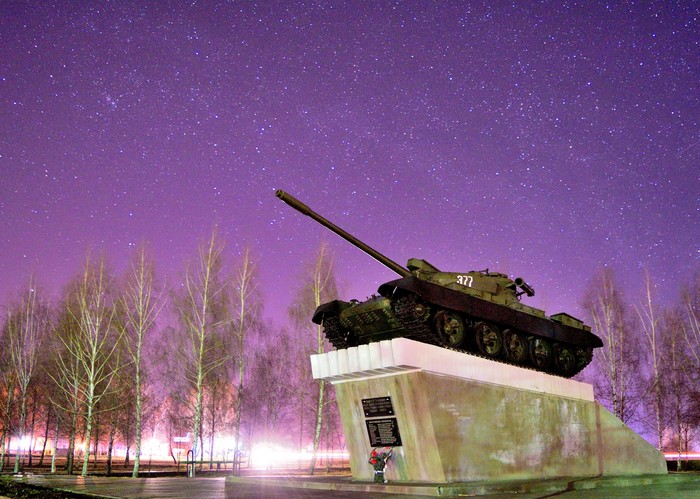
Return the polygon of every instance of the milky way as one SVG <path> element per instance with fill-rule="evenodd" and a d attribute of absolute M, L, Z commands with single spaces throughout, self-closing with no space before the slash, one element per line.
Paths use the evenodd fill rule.
<path fill-rule="evenodd" d="M 81 267 L 88 249 L 105 252 L 116 273 L 123 270 L 138 241 L 149 240 L 160 273 L 174 286 L 198 245 L 217 225 L 232 262 L 248 244 L 257 260 L 268 316 L 282 319 L 303 268 L 323 240 L 330 242 L 345 299 L 365 297 L 395 274 L 274 198 L 275 189 L 282 188 L 402 265 L 410 257 L 423 257 L 443 270 L 489 269 L 525 277 L 539 292 L 528 304 L 580 315 L 582 294 L 592 276 L 604 265 L 614 267 L 633 300 L 648 268 L 662 299 L 672 303 L 683 280 L 700 267 L 700 85 L 699 8 L 696 2 L 580 2 L 234 2 L 150 3 L 118 2 L 5 2 L 0 10 L 0 174 L 0 301 L 7 301 L 27 283 L 31 272 L 54 298 Z"/>

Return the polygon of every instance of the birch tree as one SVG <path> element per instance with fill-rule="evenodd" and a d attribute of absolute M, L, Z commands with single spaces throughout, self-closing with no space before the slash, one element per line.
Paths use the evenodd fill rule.
<path fill-rule="evenodd" d="M 269 325 L 261 325 L 262 334 L 256 346 L 250 368 L 251 385 L 246 405 L 253 417 L 251 423 L 257 433 L 262 435 L 263 441 L 269 441 L 277 434 L 292 434 L 293 416 L 293 403 L 295 392 L 294 379 L 289 373 L 294 371 L 293 366 L 294 351 L 296 346 L 289 331 L 285 328 L 281 329 L 273 328 Z"/>
<path fill-rule="evenodd" d="M 312 353 L 320 354 L 326 352 L 326 344 L 322 326 L 311 323 L 313 312 L 320 304 L 337 298 L 337 288 L 333 270 L 333 259 L 326 243 L 324 241 L 320 247 L 301 290 L 292 308 L 292 316 L 300 328 L 311 333 L 314 339 Z M 320 438 L 323 425 L 324 403 L 324 397 L 326 390 L 325 380 L 319 380 L 315 411 L 315 421 L 313 433 L 313 450 L 309 467 L 309 473 L 313 474 L 315 467 Z M 306 364 L 310 363 L 306 355 Z"/>
<path fill-rule="evenodd" d="M 154 282 L 154 267 L 152 259 L 148 257 L 145 245 L 143 243 L 137 250 L 131 261 L 121 302 L 126 323 L 127 345 L 128 352 L 131 359 L 133 370 L 135 421 L 135 455 L 132 473 L 132 477 L 137 478 L 139 473 L 143 418 L 143 385 L 144 381 L 143 362 L 143 355 L 144 345 L 147 337 L 154 329 L 156 320 L 164 304 L 159 295 L 155 295 Z"/>
<path fill-rule="evenodd" d="M 663 406 L 663 398 L 661 378 L 662 363 L 663 359 L 660 334 L 661 327 L 660 316 L 657 312 L 653 297 L 651 279 L 649 273 L 645 270 L 645 294 L 644 303 L 640 305 L 634 305 L 646 342 L 651 371 L 651 383 L 650 390 L 657 442 L 657 448 L 661 451 L 663 447 L 663 435 L 664 425 L 662 412 Z"/>
<path fill-rule="evenodd" d="M 640 354 L 636 339 L 632 334 L 624 301 L 615 281 L 612 269 L 604 268 L 590 286 L 584 305 L 592 320 L 593 330 L 603 341 L 604 347 L 597 350 L 594 359 L 594 365 L 598 375 L 594 383 L 602 400 L 607 402 L 612 412 L 625 423 L 629 422 L 636 413 L 639 403 L 638 390 L 640 382 L 638 369 Z"/>
<path fill-rule="evenodd" d="M 101 419 L 107 426 L 107 446 L 106 475 L 111 476 L 114 451 L 118 431 L 123 430 L 126 424 L 124 420 L 133 419 L 132 414 L 136 392 L 133 375 L 128 369 L 133 363 L 132 357 L 127 350 L 127 341 L 123 341 L 118 352 L 114 355 L 112 368 L 116 375 L 111 380 L 112 387 L 99 402 L 103 411 L 107 413 L 107 417 Z M 126 447 L 128 452 L 128 444 L 125 440 Z M 95 460 L 98 455 L 95 451 Z"/>
<path fill-rule="evenodd" d="M 94 265 L 88 258 L 75 298 L 77 306 L 74 318 L 78 326 L 76 340 L 63 343 L 69 357 L 77 360 L 78 367 L 81 372 L 83 382 L 79 388 L 85 408 L 85 453 L 83 457 L 82 476 L 87 475 L 91 442 L 94 420 L 98 403 L 110 388 L 117 369 L 114 362 L 125 329 L 117 323 L 115 303 L 112 299 L 111 283 L 105 267 L 104 258 Z"/>
<path fill-rule="evenodd" d="M 48 326 L 49 315 L 47 305 L 40 300 L 33 279 L 30 279 L 29 287 L 16 306 L 8 313 L 7 330 L 11 364 L 14 371 L 18 389 L 19 417 L 19 424 L 17 430 L 17 441 L 21 444 L 26 441 L 26 434 L 27 405 L 30 385 L 34 379 L 37 369 L 37 360 L 42 341 Z M 15 455 L 14 473 L 19 473 L 20 457 L 27 449 L 19 448 Z"/>
<path fill-rule="evenodd" d="M 677 465 L 677 471 L 681 470 L 683 462 L 681 455 L 688 450 L 688 434 L 693 422 L 692 413 L 692 402 L 698 391 L 694 388 L 698 377 L 686 347 L 683 331 L 683 316 L 680 310 L 675 309 L 665 313 L 663 324 L 663 345 L 666 358 L 663 368 L 661 379 L 665 386 L 664 393 L 664 406 L 669 429 L 673 431 L 675 438 L 675 450 L 678 454 Z"/>
<path fill-rule="evenodd" d="M 32 396 L 40 405 L 42 416 L 40 420 L 43 425 L 42 445 L 38 463 L 40 467 L 43 465 L 49 440 L 51 430 L 55 424 L 56 417 L 54 408 L 50 401 L 54 386 L 49 377 L 46 373 L 44 367 L 48 366 L 50 358 L 50 334 L 53 330 L 53 324 L 47 332 L 48 333 L 42 342 L 42 347 L 37 362 L 37 373 L 33 385 Z"/>
<path fill-rule="evenodd" d="M 244 360 L 246 356 L 244 345 L 247 331 L 255 324 L 260 307 L 260 302 L 257 298 L 257 283 L 255 282 L 256 266 L 251 257 L 249 248 L 246 245 L 240 263 L 231 279 L 232 296 L 231 301 L 231 324 L 236 348 L 235 353 L 237 387 L 236 391 L 234 431 L 235 439 L 235 452 L 238 453 L 240 449 L 242 415 L 245 395 L 244 372 Z"/>
<path fill-rule="evenodd" d="M 0 338 L 0 373 L 0 423 L 2 427 L 0 430 L 0 473 L 4 470 L 6 455 L 7 444 L 10 437 L 10 431 L 13 405 L 16 386 L 15 377 L 15 373 L 11 366 L 8 341 L 8 327 L 9 317 L 4 326 Z"/>
<path fill-rule="evenodd" d="M 683 335 L 683 342 L 687 353 L 688 365 L 689 370 L 697 376 L 700 371 L 700 271 L 696 272 L 690 285 L 683 289 L 681 299 L 685 317 L 681 324 Z M 700 393 L 697 392 L 690 394 L 694 400 L 694 417 L 696 425 L 700 423 Z"/>
<path fill-rule="evenodd" d="M 685 321 L 683 321 L 683 334 L 690 358 L 697 370 L 700 370 L 700 272 L 695 274 L 694 279 L 691 285 L 682 291 L 682 303 L 685 314 Z"/>
<path fill-rule="evenodd" d="M 195 458 L 201 457 L 201 442 L 198 446 L 197 439 L 201 441 L 202 405 L 205 381 L 207 376 L 226 361 L 227 355 L 214 345 L 214 341 L 219 333 L 223 322 L 218 314 L 224 291 L 224 285 L 221 278 L 223 245 L 218 241 L 214 230 L 208 242 L 200 244 L 195 265 L 186 272 L 183 294 L 178 301 L 179 316 L 184 330 L 185 347 L 185 375 L 189 385 L 194 391 L 193 424 L 192 428 L 193 442 L 192 448 Z"/>
<path fill-rule="evenodd" d="M 80 360 L 69 352 L 78 350 L 79 327 L 76 319 L 77 315 L 76 290 L 68 288 L 62 310 L 54 330 L 55 344 L 53 350 L 54 354 L 46 371 L 48 375 L 54 382 L 56 389 L 51 397 L 51 403 L 57 414 L 54 436 L 54 447 L 56 447 L 59 436 L 60 422 L 63 421 L 63 426 L 67 427 L 68 445 L 66 464 L 66 471 L 70 476 L 73 472 L 75 453 L 75 443 L 77 431 L 78 421 L 82 411 L 82 396 L 83 374 L 80 368 Z M 55 462 L 56 452 L 54 452 L 52 462 L 52 473 L 55 472 Z M 66 345 L 75 345 L 71 349 Z M 72 284 L 77 289 L 77 282 Z"/>

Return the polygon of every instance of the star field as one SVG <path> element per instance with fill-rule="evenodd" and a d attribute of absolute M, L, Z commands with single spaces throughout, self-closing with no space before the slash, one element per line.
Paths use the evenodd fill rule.
<path fill-rule="evenodd" d="M 328 2 L 208 2 L 168 5 L 118 2 L 9 4 L 0 9 L 0 124 L 0 300 L 10 299 L 28 280 L 31 271 L 54 298 L 79 269 L 89 248 L 104 251 L 118 273 L 139 241 L 150 241 L 159 271 L 172 284 L 179 280 L 198 243 L 217 225 L 233 260 L 248 243 L 257 260 L 268 315 L 282 318 L 301 273 L 302 262 L 311 259 L 321 240 L 330 242 L 344 297 L 363 299 L 394 274 L 274 198 L 274 189 L 282 188 L 403 266 L 409 257 L 424 258 L 443 270 L 489 269 L 525 277 L 539 292 L 528 304 L 580 316 L 580 301 L 589 278 L 603 266 L 613 266 L 632 297 L 641 292 L 643 269 L 649 268 L 662 301 L 673 302 L 683 280 L 700 267 L 700 87 L 700 8 L 694 2 L 450 2 Z"/>

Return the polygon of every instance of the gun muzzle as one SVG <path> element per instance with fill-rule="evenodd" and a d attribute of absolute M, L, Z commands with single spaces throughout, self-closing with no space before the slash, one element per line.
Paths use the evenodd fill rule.
<path fill-rule="evenodd" d="M 534 296 L 535 292 L 534 288 L 527 283 L 523 278 L 519 277 L 517 277 L 514 282 L 528 297 L 530 297 Z"/>
<path fill-rule="evenodd" d="M 276 197 L 277 197 L 290 206 L 308 217 L 312 211 L 309 207 L 284 191 L 278 189 L 275 193 Z"/>

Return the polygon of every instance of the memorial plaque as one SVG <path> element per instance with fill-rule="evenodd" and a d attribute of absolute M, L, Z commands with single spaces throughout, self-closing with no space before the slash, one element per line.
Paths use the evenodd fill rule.
<path fill-rule="evenodd" d="M 396 418 L 385 418 L 379 419 L 366 420 L 366 424 L 371 447 L 388 446 L 402 446 L 401 439 Z"/>
<path fill-rule="evenodd" d="M 379 417 L 392 416 L 395 414 L 393 408 L 390 396 L 381 397 L 366 399 L 362 399 L 362 404 L 365 417 Z"/>

